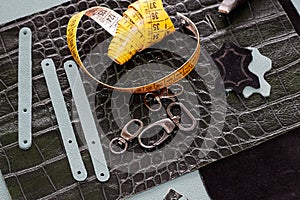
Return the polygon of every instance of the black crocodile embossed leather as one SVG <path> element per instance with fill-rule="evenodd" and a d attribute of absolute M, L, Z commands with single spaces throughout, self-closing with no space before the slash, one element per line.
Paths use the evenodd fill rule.
<path fill-rule="evenodd" d="M 173 148 L 166 154 L 160 154 L 164 147 L 159 147 L 153 151 L 149 152 L 137 147 L 137 141 L 132 143 L 128 153 L 120 156 L 113 155 L 109 150 L 107 141 L 102 142 L 111 174 L 110 180 L 106 183 L 100 183 L 96 179 L 86 146 L 82 141 L 81 150 L 88 172 L 88 179 L 82 183 L 75 182 L 71 175 L 65 153 L 62 145 L 56 120 L 40 65 L 41 61 L 48 57 L 54 60 L 61 85 L 75 130 L 80 136 L 79 120 L 74 112 L 71 93 L 63 67 L 63 62 L 72 58 L 66 44 L 66 26 L 70 17 L 76 12 L 98 5 L 109 7 L 121 14 L 131 2 L 126 0 L 115 1 L 111 0 L 73 0 L 60 6 L 5 24 L 0 27 L 0 148 L 0 166 L 13 199 L 103 199 L 112 200 L 125 198 L 197 169 L 205 165 L 259 144 L 278 135 L 300 126 L 300 75 L 299 65 L 300 47 L 300 39 L 277 0 L 252 0 L 228 16 L 217 13 L 218 0 L 165 0 L 164 5 L 184 14 L 196 23 L 202 37 L 202 46 L 211 54 L 221 47 L 225 42 L 233 42 L 243 47 L 250 46 L 257 47 L 262 54 L 270 58 L 273 63 L 273 69 L 265 76 L 272 87 L 271 95 L 268 99 L 256 94 L 247 99 L 235 93 L 229 93 L 226 99 L 226 120 L 222 129 L 214 128 L 209 131 L 219 133 L 218 137 L 212 137 L 207 129 L 209 121 L 218 120 L 217 112 L 212 116 L 213 108 L 209 85 L 205 85 L 203 80 L 194 70 L 182 84 L 190 83 L 192 89 L 179 98 L 184 98 L 184 103 L 197 118 L 198 125 L 196 134 L 189 137 L 178 131 L 173 134 L 183 142 L 177 144 L 178 149 L 187 149 L 182 156 L 177 156 L 177 148 Z M 33 34 L 33 147 L 27 151 L 19 150 L 17 142 L 17 92 L 18 32 L 24 26 L 31 27 Z M 102 132 L 101 137 L 111 139 L 119 134 L 120 129 L 111 110 L 112 100 L 121 98 L 100 85 L 92 95 L 87 81 L 86 86 L 87 93 L 93 97 L 89 100 L 95 103 L 95 114 Z M 80 53 L 85 56 L 98 43 L 109 36 L 89 20 L 83 19 L 78 32 Z M 164 58 L 168 66 L 181 64 L 182 60 L 160 51 L 150 49 L 137 55 L 134 62 L 141 64 L 152 60 L 164 62 L 159 58 Z M 143 96 L 133 95 L 130 99 L 128 116 L 141 117 L 146 124 L 150 116 L 156 118 L 140 104 Z M 131 70 L 124 71 L 114 64 L 101 78 L 116 83 L 115 74 L 121 74 Z M 207 70 L 204 65 L 201 71 L 203 75 L 211 76 Z M 123 110 L 122 98 L 119 104 L 114 105 L 119 110 Z M 198 105 L 192 105 L 192 98 L 197 98 Z M 164 146 L 171 145 L 175 138 L 171 138 Z M 145 156 L 151 152 L 153 157 Z M 197 106 L 198 112 L 192 109 Z"/>

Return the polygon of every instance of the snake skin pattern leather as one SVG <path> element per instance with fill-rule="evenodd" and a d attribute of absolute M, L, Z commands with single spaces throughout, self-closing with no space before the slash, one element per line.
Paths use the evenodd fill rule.
<path fill-rule="evenodd" d="M 208 164 L 254 146 L 297 127 L 300 125 L 300 72 L 299 68 L 300 40 L 283 9 L 277 0 L 252 0 L 228 16 L 221 15 L 217 12 L 218 0 L 164 0 L 165 5 L 187 16 L 197 25 L 202 37 L 202 45 L 210 55 L 218 50 L 226 42 L 232 42 L 244 47 L 250 46 L 258 48 L 261 53 L 273 61 L 273 68 L 265 77 L 272 87 L 271 97 L 264 98 L 256 94 L 247 99 L 234 93 L 229 93 L 226 97 L 226 119 L 222 130 L 214 130 L 221 134 L 216 138 L 206 134 L 208 123 L 212 117 L 211 97 L 202 79 L 192 72 L 187 79 L 194 88 L 193 92 L 186 92 L 183 97 L 185 104 L 198 119 L 197 134 L 187 138 L 178 131 L 176 136 L 183 142 L 178 144 L 179 149 L 182 145 L 187 149 L 183 156 L 177 157 L 175 148 L 162 156 L 162 148 L 154 149 L 155 158 L 148 158 L 147 152 L 138 147 L 136 142 L 130 144 L 129 154 L 117 156 L 110 153 L 107 141 L 102 144 L 110 167 L 111 177 L 107 183 L 100 183 L 96 179 L 87 149 L 82 141 L 80 149 L 88 171 L 88 179 L 82 183 L 76 182 L 72 177 L 58 131 L 58 127 L 41 68 L 41 61 L 47 57 L 54 60 L 61 85 L 74 127 L 80 127 L 77 116 L 72 110 L 72 96 L 63 67 L 63 62 L 72 58 L 66 43 L 66 26 L 70 17 L 76 12 L 98 5 L 109 7 L 121 14 L 131 2 L 127 0 L 114 1 L 110 0 L 72 0 L 72 1 L 51 9 L 0 26 L 0 167 L 13 199 L 100 199 L 107 200 L 122 199 L 163 183 Z M 33 135 L 33 147 L 27 151 L 20 150 L 17 143 L 17 93 L 18 33 L 23 26 L 31 27 L 33 34 Z M 117 126 L 110 109 L 113 92 L 99 86 L 95 92 L 89 92 L 89 85 L 87 81 L 86 89 L 95 105 L 94 111 L 100 127 L 103 131 L 102 138 L 112 138 L 118 136 L 121 127 Z M 78 31 L 79 39 L 79 47 L 81 55 L 87 54 L 95 43 L 99 43 L 104 36 L 108 37 L 107 33 L 98 30 L 96 25 L 89 20 L 84 19 Z M 153 50 L 149 50 L 136 56 L 136 62 L 142 62 L 158 59 L 152 55 L 165 58 L 171 66 L 182 62 L 171 53 Z M 142 95 L 133 95 L 130 100 L 130 113 L 135 117 L 140 117 L 145 123 L 149 123 L 149 112 L 141 105 Z M 102 78 L 114 82 L 115 74 L 121 74 L 125 72 L 115 67 L 113 71 L 108 70 Z M 189 99 L 197 97 L 199 111 L 193 109 Z M 137 160 L 135 155 L 141 155 Z M 122 109 L 121 103 L 118 109 Z M 78 133 L 80 128 L 76 128 Z"/>

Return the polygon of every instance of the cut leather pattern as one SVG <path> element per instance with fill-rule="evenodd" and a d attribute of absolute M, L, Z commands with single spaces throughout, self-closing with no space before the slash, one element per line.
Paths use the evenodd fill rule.
<path fill-rule="evenodd" d="M 263 3 L 259 0 L 250 1 L 228 16 L 219 15 L 217 11 L 217 1 L 206 0 L 184 1 L 175 1 L 165 0 L 165 7 L 172 7 L 177 11 L 183 13 L 195 22 L 202 36 L 202 46 L 211 54 L 220 49 L 225 42 L 233 41 L 239 46 L 250 46 L 258 48 L 261 53 L 272 60 L 273 69 L 264 76 L 272 88 L 270 97 L 264 98 L 257 94 L 252 95 L 248 100 L 235 93 L 230 93 L 227 98 L 228 109 L 225 124 L 222 130 L 222 134 L 216 141 L 206 136 L 204 132 L 196 137 L 192 147 L 183 157 L 177 160 L 173 159 L 176 149 L 170 152 L 166 159 L 173 162 L 165 163 L 155 163 L 155 160 L 133 160 L 128 157 L 121 158 L 131 168 L 142 165 L 154 166 L 154 172 L 146 174 L 139 170 L 132 174 L 122 172 L 123 165 L 110 167 L 111 177 L 107 183 L 99 183 L 96 179 L 86 147 L 81 145 L 81 152 L 86 165 L 89 177 L 85 183 L 76 183 L 71 175 L 58 131 L 58 127 L 41 68 L 41 61 L 48 57 L 53 58 L 68 108 L 71 112 L 72 101 L 71 93 L 63 67 L 63 62 L 72 59 L 67 46 L 65 33 L 68 21 L 74 13 L 98 5 L 104 5 L 111 8 L 120 13 L 125 11 L 132 1 L 121 0 L 117 1 L 75 0 L 57 7 L 0 26 L 0 62 L 1 68 L 0 81 L 0 167 L 13 199 L 36 199 L 40 198 L 57 199 L 66 199 L 70 198 L 83 199 L 119 199 L 130 196 L 175 178 L 210 163 L 259 144 L 274 137 L 300 126 L 300 81 L 299 58 L 300 40 L 282 8 L 277 0 L 267 0 Z M 23 151 L 19 149 L 17 141 L 17 86 L 18 34 L 20 29 L 25 26 L 30 27 L 33 33 L 33 69 L 33 145 L 29 151 Z M 78 43 L 81 55 L 87 54 L 107 33 L 96 27 L 90 20 L 83 20 L 78 33 L 79 39 Z M 189 80 L 195 85 L 197 97 L 202 105 L 201 113 L 203 120 L 198 125 L 205 129 L 205 123 L 210 120 L 210 96 L 203 86 L 203 82 L 199 77 L 193 78 L 193 71 Z M 118 130 L 113 121 L 106 118 L 109 108 L 100 106 L 93 112 L 97 113 L 97 119 L 106 130 Z M 103 105 L 107 103 L 110 91 L 100 87 L 97 91 L 99 100 Z M 136 112 L 136 116 L 144 116 L 144 110 L 138 107 L 131 107 Z M 202 141 L 216 144 L 215 148 L 201 147 Z M 114 69 L 108 72 L 103 76 L 114 78 Z M 78 118 L 72 112 L 73 125 L 78 125 Z M 109 150 L 104 142 L 103 147 L 108 159 Z M 206 15 L 210 16 L 214 24 L 204 19 Z M 119 133 L 115 132 L 108 135 L 112 138 Z M 87 94 L 89 86 L 86 82 Z M 209 154 L 203 158 L 204 152 Z M 203 67 L 203 74 L 207 73 Z M 136 149 L 133 143 L 132 149 Z M 158 152 L 157 157 L 162 156 Z"/>
<path fill-rule="evenodd" d="M 226 89 L 231 89 L 237 92 L 237 93 L 241 93 L 246 86 L 250 86 L 257 89 L 259 88 L 259 80 L 257 76 L 248 70 L 249 65 L 253 59 L 251 52 L 251 50 L 239 47 L 231 42 L 223 45 L 221 49 L 211 55 L 214 61 L 218 67 L 224 83 Z"/>
<path fill-rule="evenodd" d="M 175 190 L 174 189 L 170 189 L 166 196 L 165 196 L 163 200 L 180 200 L 181 197 L 183 197 L 183 195 L 179 193 Z"/>

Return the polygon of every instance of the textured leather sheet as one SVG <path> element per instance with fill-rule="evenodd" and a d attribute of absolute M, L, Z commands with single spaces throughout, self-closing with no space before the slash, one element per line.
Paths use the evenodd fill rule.
<path fill-rule="evenodd" d="M 78 127 L 78 119 L 72 110 L 71 93 L 63 67 L 63 62 L 72 58 L 66 45 L 66 25 L 71 15 L 92 6 L 103 5 L 114 9 L 121 14 L 131 2 L 127 1 L 73 1 L 61 6 L 0 26 L 0 146 L 0 167 L 13 199 L 36 199 L 40 198 L 51 199 L 120 199 L 150 188 L 189 172 L 207 164 L 254 146 L 300 125 L 299 100 L 300 72 L 299 67 L 300 41 L 285 13 L 277 0 L 252 0 L 228 16 L 218 15 L 217 10 L 217 0 L 166 0 L 165 4 L 186 15 L 197 24 L 202 36 L 202 46 L 211 54 L 220 48 L 224 42 L 234 42 L 241 46 L 250 46 L 257 47 L 262 54 L 270 58 L 273 63 L 273 68 L 266 76 L 266 80 L 273 86 L 270 98 L 264 98 L 259 95 L 254 95 L 247 99 L 234 93 L 229 93 L 226 98 L 227 102 L 226 121 L 221 131 L 216 129 L 220 133 L 219 137 L 214 138 L 206 134 L 207 123 L 212 117 L 211 99 L 207 89 L 204 85 L 203 80 L 192 73 L 188 79 L 198 95 L 189 94 L 185 99 L 196 97 L 201 108 L 199 124 L 197 135 L 187 139 L 179 134 L 183 142 L 193 139 L 183 157 L 176 157 L 176 148 L 165 155 L 160 154 L 161 149 L 155 150 L 159 162 L 146 156 L 146 152 L 137 160 L 130 156 L 116 157 L 110 153 L 105 142 L 103 147 L 110 166 L 111 178 L 107 183 L 99 183 L 96 179 L 86 147 L 82 143 L 81 148 L 82 155 L 87 166 L 89 178 L 83 183 L 78 183 L 72 178 L 58 132 L 58 127 L 41 68 L 40 62 L 47 57 L 53 58 L 56 65 L 62 89 L 73 121 L 74 127 Z M 31 27 L 33 34 L 33 144 L 31 149 L 24 152 L 18 148 L 17 137 L 17 93 L 18 31 L 25 26 Z M 98 86 L 96 93 L 91 94 L 95 103 L 95 113 L 100 127 L 104 133 L 100 136 L 111 139 L 118 135 L 120 127 L 116 126 L 110 112 L 110 97 L 113 92 Z M 104 33 L 92 27 L 90 22 L 86 20 L 82 24 L 79 33 L 79 40 L 86 42 L 79 46 L 82 53 L 88 53 L 95 42 L 99 42 Z M 147 121 L 147 117 L 143 115 L 144 108 L 140 106 L 141 96 L 133 96 L 132 101 L 134 105 L 131 109 L 136 116 L 143 116 L 143 120 Z M 159 52 L 164 56 L 169 59 L 171 64 L 181 61 L 171 59 L 167 53 Z M 137 149 L 132 148 L 132 156 L 142 153 Z M 152 166 L 152 170 L 146 173 L 147 166 Z M 113 72 L 107 72 L 108 77 L 112 77 Z M 213 25 L 208 22 L 206 18 L 211 18 Z M 136 143 L 132 143 L 132 147 L 137 147 Z M 151 51 L 140 56 L 147 56 Z M 189 107 L 189 101 L 185 102 Z M 90 85 L 86 84 L 87 90 Z"/>

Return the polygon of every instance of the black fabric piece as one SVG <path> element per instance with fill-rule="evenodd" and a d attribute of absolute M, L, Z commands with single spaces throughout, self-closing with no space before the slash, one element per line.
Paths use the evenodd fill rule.
<path fill-rule="evenodd" d="M 205 184 L 207 190 L 212 200 L 296 200 L 300 200 L 300 130 L 299 128 L 288 133 L 249 150 L 245 151 L 226 159 L 214 163 L 199 170 Z"/>
<path fill-rule="evenodd" d="M 221 48 L 221 49 L 211 55 L 211 56 L 218 67 L 224 83 L 226 89 L 231 89 L 241 94 L 243 90 L 246 86 L 250 86 L 254 88 L 259 88 L 259 80 L 256 75 L 249 71 L 248 67 L 253 58 L 250 50 L 243 48 L 239 47 L 231 42 L 229 43 L 225 43 Z"/>
<path fill-rule="evenodd" d="M 292 23 L 297 33 L 300 35 L 300 16 L 296 9 L 295 8 L 290 0 L 279 0 L 279 1 L 286 12 L 287 12 L 288 16 Z"/>

